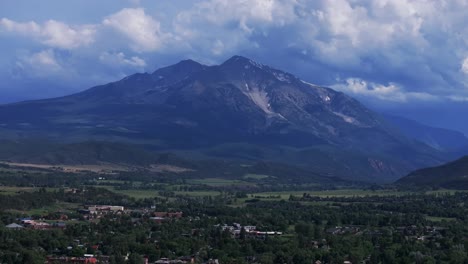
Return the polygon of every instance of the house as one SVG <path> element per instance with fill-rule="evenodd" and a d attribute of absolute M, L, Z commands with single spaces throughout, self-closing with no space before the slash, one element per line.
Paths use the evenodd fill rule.
<path fill-rule="evenodd" d="M 78 213 L 85 215 L 89 215 L 91 213 L 90 210 L 84 209 L 78 209 L 78 211 L 77 209 Z"/>
<path fill-rule="evenodd" d="M 182 212 L 155 212 L 154 211 L 153 216 L 157 217 L 170 218 L 178 218 L 176 219 L 182 218 L 183 214 Z"/>
<path fill-rule="evenodd" d="M 162 258 L 154 263 L 159 264 L 177 264 L 181 263 L 179 264 L 188 263 L 195 263 L 193 262 L 188 262 L 184 260 L 180 259 L 171 260 L 167 258 Z"/>
<path fill-rule="evenodd" d="M 163 217 L 159 217 L 157 216 L 155 217 L 150 217 L 149 219 L 158 223 L 161 223 L 167 219 Z"/>
<path fill-rule="evenodd" d="M 243 226 L 244 230 L 247 232 L 255 231 L 256 230 L 256 226 Z"/>
<path fill-rule="evenodd" d="M 64 229 L 66 228 L 66 224 L 63 222 L 57 222 L 52 224 L 52 228 Z"/>
<path fill-rule="evenodd" d="M 23 226 L 15 223 L 10 224 L 5 226 L 6 228 L 16 230 L 25 228 Z"/>
<path fill-rule="evenodd" d="M 227 230 L 232 233 L 235 231 L 233 230 L 236 230 L 234 226 L 229 226 L 225 224 L 226 225 L 221 226 L 219 225 L 215 225 L 215 227 L 220 227 L 223 232 Z"/>
<path fill-rule="evenodd" d="M 332 234 L 335 235 L 343 233 L 342 230 L 342 228 L 340 227 L 336 227 L 332 228 L 328 228 L 326 231 L 326 233 Z"/>
<path fill-rule="evenodd" d="M 96 205 L 92 206 L 88 206 L 88 210 L 89 210 L 91 214 L 102 214 L 115 213 L 122 212 L 124 211 L 124 207 L 122 206 L 101 205 Z"/>
<path fill-rule="evenodd" d="M 21 223 L 26 227 L 27 227 L 38 230 L 43 230 L 51 228 L 51 225 L 49 223 L 43 222 L 37 222 L 33 220 L 25 220 Z"/>
<path fill-rule="evenodd" d="M 256 230 L 256 226 L 243 226 L 237 223 L 235 223 L 231 226 L 225 224 L 223 225 L 215 225 L 215 227 L 219 228 L 224 232 L 228 231 L 232 236 L 234 238 L 239 238 L 241 233 L 241 230 L 244 229 L 249 237 L 260 238 L 264 238 L 268 236 L 278 236 L 283 235 L 283 233 L 279 231 L 258 231 Z"/>
<path fill-rule="evenodd" d="M 172 219 L 178 219 L 182 218 L 183 214 L 182 212 L 154 212 L 153 214 L 152 212 L 152 217 L 149 218 L 149 219 L 158 223 L 163 223 L 161 222 L 166 221 Z"/>
<path fill-rule="evenodd" d="M 88 264 L 93 264 L 98 263 L 98 260 L 96 258 L 92 257 L 48 257 L 46 263 L 50 264 L 69 263 L 77 264 L 81 263 Z"/>
<path fill-rule="evenodd" d="M 182 256 L 184 257 L 180 257 L 179 260 L 184 261 L 186 262 L 184 263 L 195 263 L 195 257 L 193 256 Z"/>
<path fill-rule="evenodd" d="M 253 231 L 246 233 L 250 236 L 258 238 L 264 238 L 270 236 L 281 236 L 283 233 L 279 231 Z"/>

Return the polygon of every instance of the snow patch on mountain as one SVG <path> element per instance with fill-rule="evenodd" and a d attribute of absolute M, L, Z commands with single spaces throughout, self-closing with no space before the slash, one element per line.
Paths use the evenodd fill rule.
<path fill-rule="evenodd" d="M 360 123 L 354 118 L 350 116 L 346 115 L 342 113 L 336 112 L 332 112 L 336 115 L 342 118 L 345 122 L 356 125 L 360 125 Z"/>
<path fill-rule="evenodd" d="M 249 63 L 254 66 L 260 69 L 264 69 L 265 66 L 266 68 L 266 66 L 262 64 L 255 61 L 249 59 Z"/>
<path fill-rule="evenodd" d="M 324 102 L 329 103 L 333 100 L 332 99 L 330 96 L 329 90 L 328 92 L 327 89 L 322 87 L 315 84 L 310 83 L 303 80 L 299 80 L 303 83 L 318 90 L 320 97 Z"/>
<path fill-rule="evenodd" d="M 310 86 L 315 87 L 320 87 L 318 85 L 307 82 L 303 80 L 300 80 L 301 82 Z"/>
<path fill-rule="evenodd" d="M 280 81 L 285 82 L 286 82 L 290 83 L 291 81 L 288 75 L 281 72 L 273 72 L 273 75 L 276 76 L 274 77 Z"/>

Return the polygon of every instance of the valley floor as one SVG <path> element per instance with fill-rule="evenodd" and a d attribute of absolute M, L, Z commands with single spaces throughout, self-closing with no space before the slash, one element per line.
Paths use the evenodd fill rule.
<path fill-rule="evenodd" d="M 144 263 L 145 259 L 150 263 L 346 263 L 429 263 L 465 263 L 468 259 L 468 217 L 467 192 L 448 190 L 402 190 L 389 186 L 364 186 L 360 188 L 347 186 L 287 185 L 268 184 L 268 176 L 250 175 L 241 179 L 204 178 L 184 179 L 169 177 L 148 177 L 144 175 L 109 174 L 24 171 L 5 169 L 0 174 L 0 263 L 78 263 L 87 261 L 91 263 Z"/>

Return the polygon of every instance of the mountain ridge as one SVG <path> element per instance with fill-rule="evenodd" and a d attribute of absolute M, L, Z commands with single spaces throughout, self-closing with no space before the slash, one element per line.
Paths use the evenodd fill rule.
<path fill-rule="evenodd" d="M 453 130 L 447 129 L 428 126 L 420 123 L 416 121 L 399 116 L 392 115 L 383 113 L 383 117 L 398 128 L 402 133 L 408 137 L 422 142 L 434 148 L 444 151 L 457 153 L 458 152 L 462 153 L 464 148 L 468 148 L 468 138 L 461 132 Z M 468 152 L 464 153 L 468 155 Z"/>
<path fill-rule="evenodd" d="M 468 156 L 464 156 L 456 160 L 449 162 L 439 166 L 430 167 L 417 170 L 410 173 L 406 176 L 396 181 L 396 184 L 407 186 L 427 187 L 438 188 L 461 189 L 468 189 Z"/>
<path fill-rule="evenodd" d="M 272 159 L 281 160 L 283 155 L 294 163 L 301 159 L 301 165 L 307 166 L 307 158 L 300 158 L 299 152 L 316 159 L 320 155 L 328 156 L 331 160 L 324 160 L 328 168 L 338 166 L 337 172 L 341 177 L 364 178 L 369 180 L 394 179 L 417 167 L 440 163 L 443 159 L 436 150 L 407 138 L 391 126 L 380 116 L 349 96 L 325 87 L 310 84 L 289 73 L 281 71 L 240 56 L 235 56 L 219 65 L 208 66 L 189 60 L 158 69 L 152 73 L 138 73 L 108 84 L 93 87 L 82 92 L 63 97 L 0 106 L 0 136 L 16 138 L 39 136 L 60 141 L 101 140 L 126 142 L 147 145 L 159 150 L 170 150 L 185 149 L 196 151 L 229 145 L 248 144 Z M 274 146 L 276 155 L 269 149 Z M 342 161 L 337 165 L 336 156 Z"/>

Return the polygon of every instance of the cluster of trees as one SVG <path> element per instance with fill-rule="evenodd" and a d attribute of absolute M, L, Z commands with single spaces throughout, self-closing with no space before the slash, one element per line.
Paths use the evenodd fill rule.
<path fill-rule="evenodd" d="M 13 195 L 0 195 L 0 210 L 14 209 L 17 210 L 28 210 L 50 206 L 58 202 L 74 203 L 79 204 L 113 204 L 117 203 L 123 205 L 134 205 L 135 200 L 127 196 L 114 193 L 105 189 L 90 187 L 77 190 L 77 193 L 70 192 L 65 189 L 59 189 L 51 191 L 48 191 L 44 188 L 38 188 L 37 191 L 32 192 L 26 191 L 19 191 Z"/>

